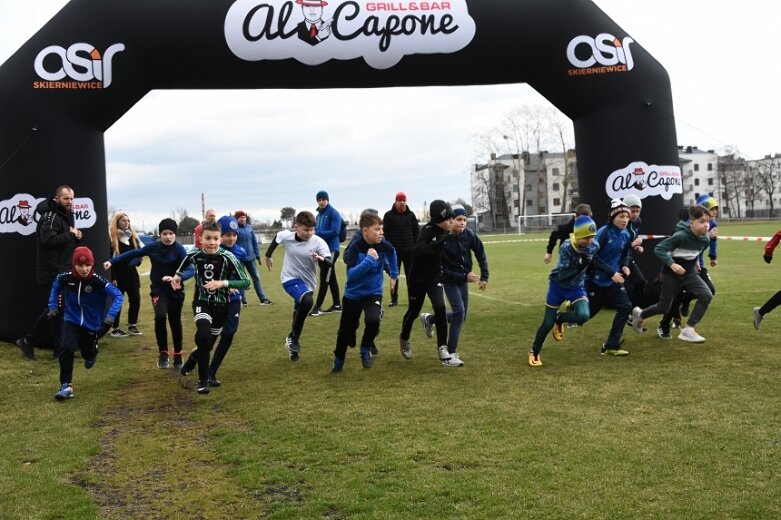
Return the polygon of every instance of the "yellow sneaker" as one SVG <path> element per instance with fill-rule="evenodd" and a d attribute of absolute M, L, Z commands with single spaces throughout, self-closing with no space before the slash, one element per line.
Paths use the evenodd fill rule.
<path fill-rule="evenodd" d="M 538 354 L 535 355 L 533 351 L 530 351 L 528 355 L 528 362 L 529 366 L 536 367 L 542 366 L 540 355 Z"/>
<path fill-rule="evenodd" d="M 559 322 L 559 316 L 557 313 L 556 321 L 554 324 L 552 331 L 552 336 L 554 340 L 558 342 L 562 340 L 564 333 L 564 329 L 563 324 Z"/>

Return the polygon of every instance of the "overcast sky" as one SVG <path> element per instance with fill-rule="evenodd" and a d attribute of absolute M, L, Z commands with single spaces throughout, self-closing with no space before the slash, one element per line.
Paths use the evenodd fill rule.
<path fill-rule="evenodd" d="M 314 210 L 317 190 L 328 190 L 332 205 L 350 217 L 366 207 L 389 209 L 396 191 L 404 190 L 416 212 L 434 198 L 469 200 L 469 169 L 480 158 L 473 136 L 498 126 L 506 112 L 523 105 L 549 105 L 527 85 L 402 89 L 318 90 L 318 117 L 311 118 L 312 105 L 302 91 L 154 91 L 144 98 L 106 133 L 109 208 L 126 210 L 137 228 L 152 229 L 160 219 L 180 208 L 197 217 L 201 212 L 201 185 L 212 185 L 205 194 L 206 206 L 221 214 L 241 208 L 263 221 L 278 218 L 282 206 Z M 671 78 L 679 144 L 715 150 L 734 145 L 749 159 L 781 151 L 780 109 L 777 81 L 781 6 L 776 2 L 753 0 L 734 1 L 668 0 L 643 1 L 596 0 L 596 4 L 666 68 Z M 10 1 L 0 2 L 0 60 L 1 64 L 68 2 L 60 0 L 29 0 L 21 4 Z M 306 119 L 306 127 L 290 122 Z"/>

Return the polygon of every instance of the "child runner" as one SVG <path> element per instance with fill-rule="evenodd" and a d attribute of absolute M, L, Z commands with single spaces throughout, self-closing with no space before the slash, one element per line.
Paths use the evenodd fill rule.
<path fill-rule="evenodd" d="M 481 291 L 487 287 L 489 275 L 488 265 L 483 244 L 476 234 L 467 228 L 467 211 L 461 204 L 456 204 L 451 207 L 455 215 L 450 233 L 455 236 L 457 240 L 448 240 L 444 247 L 445 260 L 442 265 L 443 271 L 444 291 L 452 309 L 447 314 L 447 319 L 450 324 L 447 341 L 448 351 L 451 356 L 449 360 L 442 361 L 442 365 L 448 367 L 460 367 L 464 365 L 457 351 L 462 326 L 466 318 L 468 309 L 469 283 L 478 283 Z M 423 313 L 422 318 L 426 334 L 431 337 L 431 329 L 434 325 L 434 315 L 430 313 Z M 480 268 L 480 276 L 472 271 L 472 254 L 473 252 Z"/>
<path fill-rule="evenodd" d="M 139 249 L 132 249 L 103 263 L 105 271 L 111 269 L 113 265 L 126 265 L 136 259 L 148 256 L 151 262 L 150 281 L 150 294 L 154 311 L 155 336 L 159 352 L 157 367 L 163 369 L 169 368 L 169 355 L 167 325 L 170 325 L 173 347 L 173 355 L 174 367 L 178 369 L 182 367 L 182 347 L 183 337 L 181 315 L 184 298 L 184 291 L 173 291 L 170 286 L 170 280 L 186 255 L 186 249 L 176 241 L 177 224 L 172 218 L 164 218 L 158 225 L 160 240 Z M 190 278 L 194 272 L 189 269 L 183 276 L 183 280 Z"/>
<path fill-rule="evenodd" d="M 698 257 L 708 246 L 709 242 L 708 236 L 710 215 L 707 209 L 702 206 L 696 205 L 689 208 L 689 222 L 679 222 L 675 233 L 670 237 L 657 244 L 654 250 L 655 254 L 663 261 L 661 293 L 659 302 L 645 309 L 638 307 L 633 308 L 633 327 L 637 331 L 641 329 L 645 319 L 654 315 L 664 313 L 669 309 L 675 297 L 684 289 L 697 300 L 688 320 L 687 326 L 682 328 L 678 338 L 684 341 L 700 343 L 706 340 L 696 332 L 695 327 L 702 319 L 712 298 L 712 294 L 707 285 L 696 272 Z"/>
<path fill-rule="evenodd" d="M 447 345 L 447 320 L 442 279 L 442 260 L 444 243 L 449 240 L 455 240 L 456 236 L 449 233 L 453 223 L 453 214 L 451 206 L 442 200 L 435 200 L 430 203 L 430 221 L 421 229 L 413 256 L 413 262 L 408 280 L 408 297 L 409 305 L 404 317 L 399 338 L 401 354 L 406 360 L 412 357 L 411 346 L 409 340 L 413 325 L 422 307 L 427 294 L 433 307 L 437 332 L 438 355 L 441 363 L 451 358 Z M 431 335 L 431 330 L 422 314 L 421 317 L 427 336 Z"/>
<path fill-rule="evenodd" d="M 220 334 L 228 311 L 228 304 L 231 298 L 231 289 L 247 289 L 250 285 L 250 279 L 239 260 L 231 253 L 219 247 L 221 234 L 220 225 L 216 222 L 207 222 L 203 224 L 201 237 L 202 249 L 195 248 L 186 255 L 171 281 L 171 287 L 175 290 L 181 289 L 182 276 L 185 269 L 192 265 L 195 271 L 194 295 L 192 304 L 196 330 L 195 337 L 196 348 L 193 354 L 197 361 L 199 378 L 197 393 L 208 394 L 210 390 L 209 377 L 209 356 L 213 345 Z M 182 375 L 186 375 L 188 366 L 182 366 Z"/>
<path fill-rule="evenodd" d="M 629 352 L 621 348 L 622 332 L 632 308 L 623 283 L 630 271 L 628 265 L 629 257 L 630 237 L 626 228 L 629 222 L 630 210 L 620 199 L 613 199 L 611 203 L 611 208 L 608 214 L 608 223 L 597 230 L 596 239 L 599 245 L 598 253 L 594 256 L 595 267 L 587 282 L 589 298 L 589 314 L 592 319 L 607 304 L 615 308 L 616 312 L 607 340 L 602 344 L 601 355 L 626 356 Z"/>
<path fill-rule="evenodd" d="M 549 264 L 552 258 L 553 252 L 557 242 L 561 245 L 565 240 L 569 239 L 573 231 L 575 219 L 580 216 L 592 217 L 592 208 L 587 204 L 578 204 L 575 208 L 573 217 L 567 222 L 558 226 L 551 232 L 546 249 L 546 253 L 544 256 L 544 263 Z"/>
<path fill-rule="evenodd" d="M 759 329 L 764 316 L 781 304 L 781 291 L 777 291 L 762 307 L 754 307 L 753 312 L 753 321 L 755 329 Z M 781 231 L 779 229 L 767 244 L 765 245 L 763 258 L 766 263 L 770 264 L 772 260 L 774 250 L 781 239 Z"/>
<path fill-rule="evenodd" d="M 331 266 L 331 251 L 327 243 L 321 238 L 315 235 L 315 217 L 311 212 L 301 211 L 294 217 L 294 231 L 286 230 L 278 232 L 270 244 L 265 254 L 267 269 L 271 270 L 273 266 L 272 255 L 278 245 L 285 246 L 285 255 L 280 276 L 283 288 L 294 299 L 294 311 L 291 331 L 284 340 L 291 361 L 296 362 L 300 360 L 300 340 L 305 320 L 313 306 L 313 294 L 316 287 L 317 271 L 318 263 L 321 270 L 329 270 Z"/>
<path fill-rule="evenodd" d="M 572 322 L 582 324 L 589 320 L 589 303 L 584 284 L 586 270 L 592 263 L 594 257 L 599 249 L 599 244 L 593 240 L 597 232 L 595 222 L 588 216 L 583 215 L 576 218 L 573 228 L 573 234 L 559 247 L 559 260 L 549 275 L 549 286 L 546 298 L 544 319 L 537 331 L 528 359 L 529 365 L 533 367 L 542 366 L 540 355 L 546 335 L 553 329 L 553 339 L 560 342 L 564 333 L 563 324 Z M 568 299 L 572 305 L 572 310 L 562 313 L 558 312 L 561 304 Z"/>
<path fill-rule="evenodd" d="M 371 347 L 378 333 L 383 313 L 382 304 L 384 269 L 386 265 L 390 266 L 391 285 L 397 283 L 399 274 L 396 253 L 392 244 L 384 240 L 382 219 L 376 214 L 365 212 L 361 215 L 359 223 L 361 238 L 353 241 L 343 255 L 347 263 L 347 278 L 342 304 L 342 310 L 334 355 L 334 362 L 331 374 L 338 374 L 342 372 L 348 346 L 352 347 L 356 346 L 356 334 L 361 313 L 364 312 L 364 331 L 360 346 L 360 352 L 363 368 L 370 368 L 373 363 Z"/>
<path fill-rule="evenodd" d="M 81 246 L 75 249 L 72 258 L 73 270 L 57 276 L 53 283 L 48 304 L 48 315 L 50 319 L 58 314 L 58 305 L 61 295 L 63 302 L 63 323 L 61 343 L 58 354 L 60 369 L 60 389 L 54 396 L 56 400 L 65 400 L 74 397 L 72 383 L 75 350 L 79 349 L 84 360 L 85 368 L 89 369 L 94 366 L 98 352 L 97 341 L 112 325 L 121 308 L 123 301 L 122 293 L 114 285 L 104 278 L 94 273 L 94 261 L 92 252 L 89 248 Z M 111 298 L 111 305 L 105 313 L 107 298 Z"/>
<path fill-rule="evenodd" d="M 110 279 L 123 294 L 127 294 L 129 304 L 128 317 L 128 330 L 126 334 L 120 327 L 121 310 L 117 316 L 110 337 L 126 337 L 130 335 L 142 335 L 137 325 L 140 308 L 140 280 L 136 267 L 141 264 L 141 259 L 137 258 L 123 265 L 116 265 L 111 271 Z M 137 235 L 130 225 L 130 220 L 126 212 L 118 212 L 113 216 L 109 226 L 109 233 L 111 245 L 111 257 L 117 256 L 122 253 L 142 247 Z"/>
<path fill-rule="evenodd" d="M 642 245 L 643 239 L 640 235 L 640 229 L 642 225 L 642 221 L 640 217 L 642 210 L 642 200 L 637 195 L 631 194 L 624 197 L 623 202 L 630 209 L 630 218 L 627 230 L 630 235 L 630 260 L 629 265 L 630 273 L 626 281 L 629 282 L 628 287 L 628 295 L 634 307 L 642 305 L 645 293 L 646 279 L 635 259 L 637 255 L 642 254 L 644 250 Z"/>
<path fill-rule="evenodd" d="M 718 216 L 718 202 L 710 195 L 706 193 L 701 195 L 697 199 L 696 204 L 705 207 L 708 211 L 710 216 L 708 237 L 709 241 L 708 256 L 711 269 L 718 265 L 717 257 L 717 240 L 718 234 L 716 217 Z M 699 269 L 698 274 L 711 291 L 712 295 L 716 294 L 715 286 L 709 274 L 709 270 L 704 261 L 704 251 L 698 258 Z M 690 294 L 685 292 L 681 295 L 680 304 L 680 312 L 682 316 L 688 316 L 690 303 L 695 298 Z"/>
<path fill-rule="evenodd" d="M 242 298 L 242 292 L 238 290 L 231 290 L 225 320 L 220 334 L 220 338 L 209 366 L 208 381 L 210 387 L 219 387 L 223 383 L 215 377 L 223 360 L 232 344 L 233 338 L 238 329 L 241 309 L 243 305 Z M 245 261 L 255 259 L 237 243 L 238 235 L 241 226 L 237 219 L 231 216 L 223 216 L 218 221 L 221 231 L 221 249 L 229 251 L 246 267 Z M 181 371 L 186 374 L 192 371 L 197 363 L 196 348 L 191 353 Z"/>

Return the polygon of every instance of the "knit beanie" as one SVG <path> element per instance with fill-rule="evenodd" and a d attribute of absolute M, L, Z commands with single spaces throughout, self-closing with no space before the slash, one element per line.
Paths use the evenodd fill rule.
<path fill-rule="evenodd" d="M 467 216 L 467 212 L 463 205 L 459 204 L 456 204 L 452 205 L 452 210 L 455 216 Z"/>
<path fill-rule="evenodd" d="M 624 213 L 630 214 L 629 208 L 619 199 L 611 199 L 611 206 L 610 210 L 608 214 L 608 221 L 612 223 L 613 219 L 621 213 L 626 212 Z"/>
<path fill-rule="evenodd" d="M 73 274 L 77 277 L 85 281 L 91 279 L 94 273 L 94 259 L 92 251 L 87 246 L 80 246 L 75 248 L 72 257 Z M 76 266 L 87 264 L 91 266 L 90 270 L 87 276 L 82 278 L 75 269 Z"/>
<path fill-rule="evenodd" d="M 237 234 L 237 231 L 239 227 L 238 221 L 235 217 L 228 215 L 222 217 L 217 221 L 220 226 L 221 230 L 221 235 L 225 235 L 227 233 L 233 233 Z"/>
<path fill-rule="evenodd" d="M 397 192 L 395 196 L 395 201 L 405 201 L 406 203 L 407 197 L 407 196 L 405 192 L 399 191 L 401 192 Z"/>
<path fill-rule="evenodd" d="M 246 217 L 248 216 L 246 212 L 242 210 L 238 210 L 234 213 L 234 217 L 237 219 L 241 217 Z"/>
<path fill-rule="evenodd" d="M 572 237 L 576 240 L 595 236 L 597 229 L 595 223 L 592 218 L 584 215 L 583 215 L 576 218 L 574 224 L 574 230 Z"/>
<path fill-rule="evenodd" d="M 454 216 L 451 206 L 445 201 L 437 199 L 431 202 L 430 205 L 429 212 L 431 220 L 434 224 L 438 224 Z"/>
<path fill-rule="evenodd" d="M 639 196 L 634 194 L 630 194 L 623 197 L 623 202 L 626 206 L 630 207 L 637 207 L 642 208 L 642 201 Z"/>
<path fill-rule="evenodd" d="M 316 200 L 320 200 L 323 199 L 328 200 L 330 201 L 328 193 L 324 190 L 321 190 L 317 192 L 316 196 Z"/>
<path fill-rule="evenodd" d="M 696 205 L 701 205 L 710 211 L 711 210 L 718 207 L 717 201 L 709 194 L 706 193 L 699 196 L 696 201 Z"/>
<path fill-rule="evenodd" d="M 164 218 L 166 219 L 161 220 L 158 227 L 159 233 L 161 233 L 166 230 L 171 231 L 175 234 L 177 233 L 178 227 L 177 223 L 173 219 L 169 218 Z"/>

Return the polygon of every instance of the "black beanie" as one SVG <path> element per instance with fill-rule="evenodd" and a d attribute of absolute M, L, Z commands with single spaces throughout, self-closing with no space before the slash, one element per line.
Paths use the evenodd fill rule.
<path fill-rule="evenodd" d="M 173 219 L 169 218 L 164 218 L 166 219 L 161 220 L 158 227 L 160 233 L 166 230 L 172 231 L 175 235 L 177 233 L 178 227 L 177 223 Z"/>
<path fill-rule="evenodd" d="M 451 207 L 446 201 L 436 199 L 438 200 L 431 201 L 429 210 L 431 222 L 437 224 L 455 216 Z"/>

